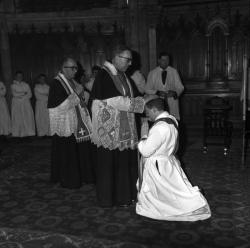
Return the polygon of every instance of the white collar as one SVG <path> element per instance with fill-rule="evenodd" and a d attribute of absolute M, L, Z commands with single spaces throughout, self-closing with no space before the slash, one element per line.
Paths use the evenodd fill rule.
<path fill-rule="evenodd" d="M 13 83 L 20 84 L 20 83 L 24 83 L 24 81 L 21 81 L 13 80 Z"/>
<path fill-rule="evenodd" d="M 161 71 L 167 71 L 169 67 L 168 65 L 166 69 L 160 68 L 162 67 L 158 66 Z"/>
<path fill-rule="evenodd" d="M 65 80 L 68 81 L 67 79 L 62 72 L 59 72 L 58 75 Z"/>
<path fill-rule="evenodd" d="M 112 75 L 116 76 L 118 74 L 117 70 L 114 65 L 107 61 L 105 61 L 104 63 L 104 67 L 105 66 L 109 69 L 112 74 Z"/>
<path fill-rule="evenodd" d="M 63 73 L 61 72 L 58 73 L 58 74 L 63 80 L 68 82 L 69 81 L 74 81 L 75 82 L 74 78 L 70 79 L 72 80 L 67 79 Z"/>

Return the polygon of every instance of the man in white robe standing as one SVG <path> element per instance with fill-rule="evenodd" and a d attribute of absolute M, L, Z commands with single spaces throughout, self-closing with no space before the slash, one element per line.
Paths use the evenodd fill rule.
<path fill-rule="evenodd" d="M 164 110 L 164 101 L 155 95 L 152 95 L 145 98 L 146 105 L 145 110 L 146 115 L 154 124 L 148 133 L 147 123 L 143 123 L 142 130 L 142 138 L 138 145 L 138 149 L 142 156 L 141 166 L 143 165 L 137 186 L 138 186 L 138 201 L 136 205 L 136 213 L 153 219 L 175 221 L 194 221 L 208 219 L 211 215 L 209 205 L 197 186 L 192 186 L 181 167 L 179 160 L 175 156 L 178 140 L 178 123 L 176 119 Z"/>
<path fill-rule="evenodd" d="M 165 100 L 167 105 L 169 109 L 169 113 L 175 117 L 178 121 L 180 120 L 179 105 L 179 98 L 184 90 L 184 86 L 183 86 L 179 75 L 176 69 L 170 66 L 170 55 L 165 52 L 161 52 L 158 57 L 158 62 L 159 66 L 149 72 L 147 79 L 147 82 L 145 88 L 145 94 L 157 94 Z"/>
<path fill-rule="evenodd" d="M 178 120 L 179 132 L 180 146 L 178 150 L 178 157 L 181 158 L 185 150 L 186 137 L 185 130 L 185 125 L 181 120 L 179 104 L 179 99 L 184 90 L 184 87 L 181 81 L 178 71 L 170 65 L 170 55 L 165 52 L 161 52 L 158 57 L 158 66 L 149 72 L 145 89 L 145 94 L 155 94 L 164 99 L 165 103 L 165 109 L 173 116 Z"/>

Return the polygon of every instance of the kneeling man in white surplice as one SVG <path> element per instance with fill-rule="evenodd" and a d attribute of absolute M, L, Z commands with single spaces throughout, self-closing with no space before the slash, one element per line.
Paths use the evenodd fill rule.
<path fill-rule="evenodd" d="M 138 145 L 138 150 L 142 156 L 139 168 L 139 178 L 137 183 L 138 193 L 138 201 L 136 205 L 136 213 L 140 215 L 159 220 L 180 221 L 194 221 L 208 219 L 211 215 L 209 205 L 197 186 L 192 186 L 181 167 L 179 160 L 176 158 L 175 153 L 178 146 L 178 123 L 174 117 L 164 110 L 164 104 L 163 100 L 154 95 L 144 97 L 146 101 L 145 112 L 147 117 L 155 123 L 148 132 L 147 120 L 142 123 L 142 138 Z"/>

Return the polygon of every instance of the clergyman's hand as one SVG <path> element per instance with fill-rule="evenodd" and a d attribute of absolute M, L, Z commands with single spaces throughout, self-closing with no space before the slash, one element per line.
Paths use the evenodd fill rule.
<path fill-rule="evenodd" d="M 177 99 L 177 93 L 175 91 L 169 90 L 167 93 L 168 97 L 174 97 L 172 98 Z"/>
<path fill-rule="evenodd" d="M 161 98 L 166 99 L 168 96 L 167 92 L 161 91 L 157 91 L 157 95 Z"/>
<path fill-rule="evenodd" d="M 143 118 L 142 120 L 141 133 L 141 137 L 142 139 L 146 139 L 148 135 L 149 130 L 149 126 L 148 123 L 147 118 Z"/>
<path fill-rule="evenodd" d="M 76 90 L 75 90 L 78 95 L 80 95 L 83 90 L 83 89 L 82 85 L 77 85 Z"/>

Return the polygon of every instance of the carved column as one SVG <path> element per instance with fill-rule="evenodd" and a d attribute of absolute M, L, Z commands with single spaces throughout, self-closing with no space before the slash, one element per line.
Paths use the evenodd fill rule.
<path fill-rule="evenodd" d="M 139 52 L 141 56 L 142 67 L 141 70 L 146 77 L 150 68 L 149 67 L 150 54 L 148 53 L 152 52 L 154 52 L 157 50 L 151 51 L 150 52 L 149 45 L 149 38 L 148 33 L 149 35 L 149 30 L 148 19 L 149 21 L 148 13 L 148 9 L 147 9 L 142 6 L 139 11 L 140 14 L 139 19 L 138 25 L 139 29 Z"/>
<path fill-rule="evenodd" d="M 138 51 L 139 51 L 139 41 L 138 22 L 138 0 L 130 0 L 128 3 L 128 10 L 127 8 L 128 14 L 126 15 L 127 17 L 127 25 L 130 27 L 126 30 L 128 30 L 128 32 L 126 32 L 126 40 L 128 44 L 133 50 Z"/>
<path fill-rule="evenodd" d="M 210 56 L 210 44 L 209 39 L 210 35 L 206 35 L 207 39 L 207 51 L 205 61 L 205 70 L 206 80 L 209 81 L 210 69 L 210 58 L 209 60 Z"/>
<path fill-rule="evenodd" d="M 228 33 L 225 37 L 225 66 L 224 64 L 225 68 L 225 76 L 228 81 L 229 73 L 229 53 L 228 49 L 229 51 L 228 44 L 229 35 Z"/>
<path fill-rule="evenodd" d="M 150 27 L 149 30 L 148 34 L 149 38 L 149 70 L 153 69 L 156 65 L 157 63 L 156 58 L 157 60 L 156 47 L 156 31 L 155 27 Z"/>
<path fill-rule="evenodd" d="M 126 38 L 128 45 L 132 48 L 130 49 L 134 50 L 140 54 L 141 60 L 141 70 L 146 76 L 149 70 L 149 49 L 148 20 L 149 16 L 148 15 L 148 10 L 146 7 L 146 3 L 140 0 L 129 0 L 128 3 L 127 13 L 126 18 L 126 25 L 128 26 L 126 34 Z"/>
<path fill-rule="evenodd" d="M 0 22 L 1 22 L 0 27 L 1 25 L 0 38 L 0 48 L 1 64 L 1 68 L 3 80 L 6 86 L 7 90 L 7 99 L 9 103 L 10 97 L 9 91 L 10 93 L 10 87 L 12 80 L 12 73 L 11 62 L 10 47 L 9 40 L 8 31 L 5 18 L 2 15 Z"/>
<path fill-rule="evenodd" d="M 10 12 L 14 12 L 15 10 L 15 5 L 19 2 L 16 0 L 4 0 L 3 2 L 3 6 L 5 10 L 5 11 Z"/>
<path fill-rule="evenodd" d="M 228 87 L 228 58 L 229 60 L 228 53 L 228 42 L 229 28 L 227 23 L 224 19 L 220 18 L 214 18 L 208 25 L 207 33 L 208 41 L 208 65 L 207 69 L 209 81 L 209 85 L 213 88 L 224 88 Z"/>

